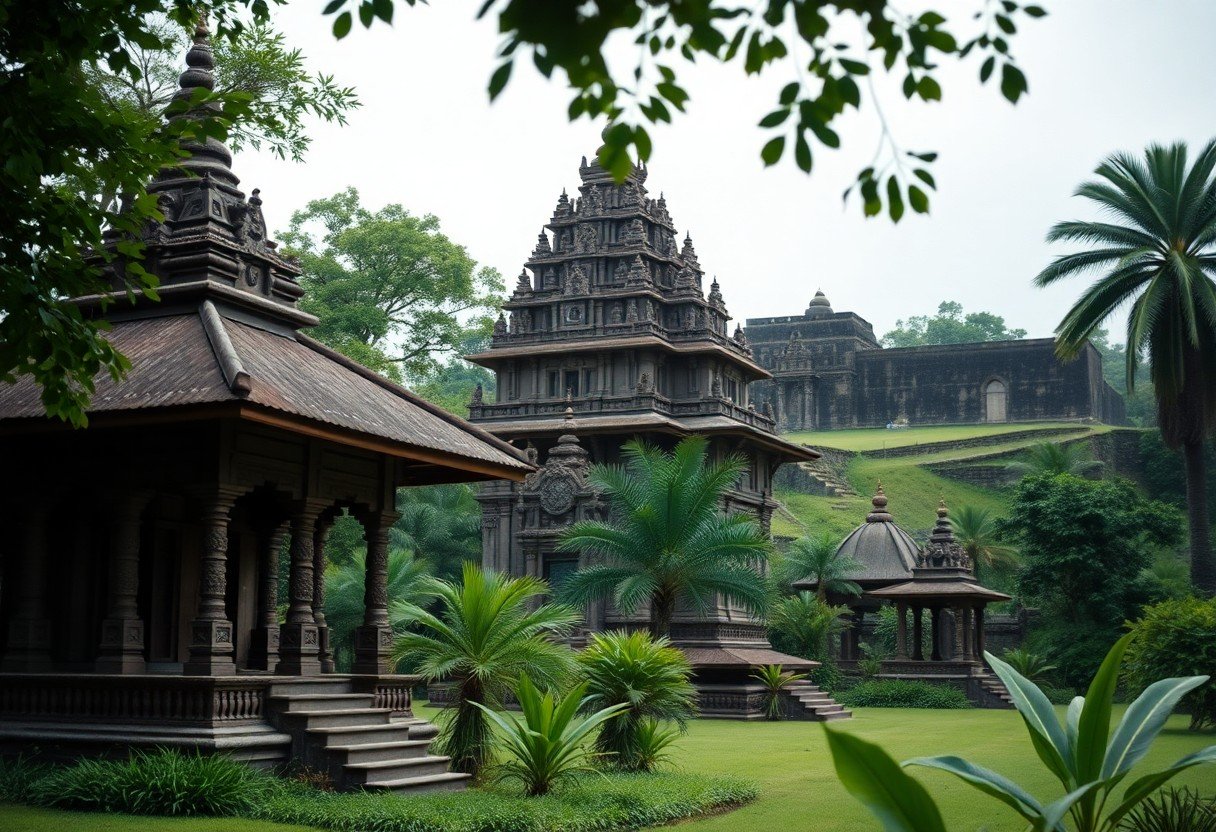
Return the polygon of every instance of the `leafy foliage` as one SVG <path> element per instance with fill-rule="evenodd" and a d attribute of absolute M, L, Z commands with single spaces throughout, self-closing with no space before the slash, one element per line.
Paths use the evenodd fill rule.
<path fill-rule="evenodd" d="M 1150 797 L 1130 813 L 1119 828 L 1125 832 L 1216 832 L 1216 799 L 1202 796 L 1199 792 L 1188 788 L 1180 789 L 1171 788 L 1162 790 L 1154 796 Z"/>
<path fill-rule="evenodd" d="M 1114 792 L 1122 787 L 1133 767 L 1144 758 L 1179 699 L 1208 680 L 1205 676 L 1163 679 L 1149 686 L 1126 710 L 1112 733 L 1110 724 L 1113 698 L 1128 635 L 1118 641 L 1108 653 L 1084 697 L 1075 698 L 1062 725 L 1049 701 L 1039 688 L 995 656 L 985 653 L 987 661 L 1008 689 L 1027 728 L 1033 746 L 1042 763 L 1061 783 L 1064 795 L 1046 806 L 1009 778 L 955 756 L 922 757 L 903 762 L 903 766 L 920 766 L 946 771 L 1012 809 L 1038 831 L 1064 830 L 1066 817 L 1075 832 L 1113 832 L 1128 815 L 1178 773 L 1205 763 L 1216 763 L 1216 745 L 1186 756 L 1166 769 L 1138 776 L 1116 798 Z M 840 732 L 828 731 L 829 745 L 844 787 L 881 819 L 887 832 L 930 832 L 944 829 L 940 813 L 925 789 L 905 773 L 881 748 Z"/>
<path fill-rule="evenodd" d="M 573 671 L 574 661 L 570 648 L 552 641 L 549 636 L 564 634 L 581 619 L 574 609 L 558 604 L 531 605 L 550 591 L 544 581 L 530 577 L 512 578 L 466 562 L 461 585 L 431 577 L 423 582 L 422 593 L 438 601 L 438 615 L 414 603 L 400 603 L 395 610 L 403 624 L 415 628 L 398 634 L 393 653 L 395 662 L 410 659 L 417 663 L 418 672 L 431 681 L 447 680 L 455 686 L 451 703 L 441 715 L 442 728 L 436 746 L 439 752 L 452 757 L 452 769 L 477 774 L 488 760 L 492 741 L 484 711 L 477 706 L 501 707 L 505 695 L 524 672 L 548 688 L 558 687 Z"/>
<path fill-rule="evenodd" d="M 401 516 L 393 526 L 391 536 L 392 544 L 419 553 L 434 565 L 434 571 L 440 578 L 451 579 L 460 576 L 464 563 L 481 561 L 481 511 L 472 486 L 464 483 L 454 483 L 397 490 L 396 507 Z"/>
<path fill-rule="evenodd" d="M 973 707 L 964 692 L 948 685 L 911 680 L 888 680 L 863 681 L 837 694 L 836 698 L 839 703 L 851 708 L 864 707 L 950 709 L 963 709 Z"/>
<path fill-rule="evenodd" d="M 358 191 L 352 187 L 330 197 L 314 200 L 292 215 L 289 229 L 280 236 L 288 254 L 298 256 L 304 273 L 299 281 L 307 292 L 299 304 L 322 321 L 312 332 L 320 340 L 393 379 L 422 377 L 439 367 L 439 358 L 453 355 L 472 333 L 490 331 L 504 285 L 497 270 L 478 266 L 465 249 L 442 233 L 437 216 L 414 217 L 400 205 L 389 205 L 373 213 L 361 205 Z"/>
<path fill-rule="evenodd" d="M 872 69 L 902 77 L 902 95 L 928 103 L 941 100 L 944 91 L 935 75 L 944 59 L 982 58 L 978 73 L 981 84 L 998 77 L 1001 95 L 1014 104 L 1028 91 L 1028 81 L 1011 54 L 1010 42 L 1022 21 L 1045 16 L 1044 7 L 1005 0 L 959 11 L 952 22 L 932 8 L 914 16 L 885 0 L 869 3 L 843 3 L 818 0 L 794 4 L 779 0 L 753 5 L 703 0 L 603 0 L 595 5 L 554 10 L 530 0 L 505 0 L 480 6 L 479 18 L 495 10 L 504 42 L 487 88 L 492 101 L 508 86 L 517 58 L 528 53 L 535 68 L 547 78 L 560 69 L 573 92 L 568 117 L 609 118 L 598 160 L 621 181 L 632 167 L 631 148 L 642 161 L 650 158 L 653 143 L 647 126 L 672 122 L 673 111 L 684 112 L 690 97 L 680 81 L 674 64 L 706 58 L 739 65 L 747 75 L 759 74 L 770 65 L 793 64 L 795 78 L 782 88 L 775 107 L 758 125 L 769 132 L 760 154 L 766 166 L 775 164 L 788 152 L 802 171 L 812 171 L 815 147 L 838 148 L 842 140 L 832 125 L 850 109 L 859 109 Z M 925 214 L 936 181 L 926 167 L 937 153 L 900 151 L 885 125 L 876 163 L 863 169 L 848 192 L 859 190 L 866 217 L 881 213 L 885 198 L 890 218 L 897 222 L 908 208 Z M 337 38 L 350 34 L 356 12 L 365 28 L 377 20 L 392 22 L 394 7 L 392 0 L 333 0 L 326 7 Z M 628 38 L 640 47 L 636 66 L 613 69 L 609 60 L 608 40 Z"/>
<path fill-rule="evenodd" d="M 670 453 L 638 440 L 627 442 L 622 449 L 625 465 L 594 465 L 588 479 L 608 500 L 613 520 L 577 522 L 563 533 L 558 550 L 575 551 L 602 558 L 603 562 L 582 567 L 565 582 L 561 593 L 576 604 L 610 596 L 617 607 L 628 615 L 647 603 L 651 610 L 651 630 L 655 636 L 667 636 L 677 603 L 683 602 L 704 610 L 720 595 L 757 611 L 763 610 L 768 595 L 759 568 L 771 549 L 769 538 L 751 515 L 721 512 L 721 499 L 734 485 L 743 469 L 743 460 L 735 455 L 713 463 L 708 458 L 708 441 L 703 436 L 684 437 Z"/>
<path fill-rule="evenodd" d="M 1187 598 L 1167 601 L 1144 608 L 1141 618 L 1131 625 L 1131 640 L 1127 650 L 1125 678 L 1134 690 L 1142 690 L 1162 676 L 1205 675 L 1216 678 L 1216 599 Z M 1210 680 L 1185 698 L 1182 704 L 1191 714 L 1191 730 L 1216 725 L 1216 685 Z"/>
<path fill-rule="evenodd" d="M 456 415 L 467 418 L 469 414 L 468 407 L 476 387 L 480 385 L 487 402 L 492 400 L 496 385 L 496 376 L 488 370 L 458 358 L 455 358 L 415 380 L 411 388 L 416 394 Z M 459 354 L 470 354 L 479 350 L 462 345 L 459 349 Z"/>
<path fill-rule="evenodd" d="M 677 732 L 684 730 L 687 720 L 695 716 L 697 693 L 690 681 L 692 670 L 686 657 L 665 638 L 654 639 L 644 631 L 593 633 L 587 647 L 578 654 L 579 671 L 586 683 L 586 712 L 621 704 L 628 705 L 628 710 L 601 728 L 595 740 L 596 749 L 607 756 L 608 763 L 626 771 L 649 771 L 661 757 L 661 752 L 671 741 L 659 723 L 674 723 Z"/>
<path fill-rule="evenodd" d="M 34 783 L 31 790 L 36 803 L 63 808 L 135 814 L 180 816 L 209 815 L 222 816 L 244 814 L 252 811 L 269 787 L 270 778 L 247 765 L 220 755 L 184 754 L 173 749 L 151 752 L 135 752 L 126 760 L 82 760 L 69 767 L 57 770 Z"/>
<path fill-rule="evenodd" d="M 1016 548 L 1005 544 L 1002 539 L 1000 521 L 989 508 L 964 503 L 953 511 L 949 519 L 956 539 L 971 559 L 977 580 L 990 570 L 1001 572 L 1012 570 L 1020 563 Z"/>
<path fill-rule="evenodd" d="M 780 665 L 763 665 L 749 676 L 760 683 L 764 687 L 766 717 L 770 720 L 780 720 L 784 714 L 782 695 L 794 683 L 808 678 L 807 674 L 787 671 Z"/>
<path fill-rule="evenodd" d="M 790 543 L 786 550 L 773 558 L 772 574 L 780 592 L 788 592 L 795 582 L 815 583 L 815 596 L 821 602 L 826 602 L 828 593 L 846 596 L 859 596 L 862 588 L 848 577 L 863 570 L 862 564 L 850 557 L 839 552 L 840 539 L 827 530 L 817 535 L 798 538 Z"/>
<path fill-rule="evenodd" d="M 350 560 L 341 565 L 331 563 L 326 570 L 325 618 L 329 629 L 330 643 L 338 672 L 348 672 L 354 657 L 354 639 L 356 628 L 363 624 L 366 549 L 356 551 Z M 388 555 L 387 590 L 390 623 L 396 631 L 403 630 L 408 613 L 406 605 L 419 603 L 425 596 L 426 580 L 431 574 L 429 561 L 417 558 L 411 551 L 399 548 L 391 548 Z"/>
<path fill-rule="evenodd" d="M 1025 338 L 1027 333 L 1025 329 L 1008 329 L 1003 317 L 987 312 L 975 312 L 964 315 L 962 304 L 952 301 L 942 301 L 935 316 L 913 316 L 905 320 L 897 320 L 896 328 L 886 333 L 881 340 L 885 347 L 905 347 L 927 345 L 971 343 L 993 341 L 1015 340 Z"/>
<path fill-rule="evenodd" d="M 766 614 L 766 621 L 771 641 L 777 649 L 820 662 L 830 659 L 832 637 L 849 628 L 848 607 L 828 605 L 809 592 L 803 592 L 796 595 L 779 598 L 771 603 Z"/>
<path fill-rule="evenodd" d="M 1103 467 L 1103 463 L 1094 459 L 1088 445 L 1078 442 L 1067 443 L 1044 441 L 1029 445 L 1023 453 L 1023 458 L 1006 464 L 1007 470 L 1018 476 L 1052 476 L 1060 474 L 1083 476 L 1095 473 Z"/>
<path fill-rule="evenodd" d="M 599 727 L 630 707 L 626 702 L 611 705 L 579 719 L 577 714 L 585 703 L 586 682 L 580 683 L 557 699 L 550 691 L 540 695 L 525 672 L 514 690 L 524 717 L 524 722 L 503 716 L 479 703 L 472 703 L 498 726 L 502 734 L 502 743 L 510 758 L 498 766 L 500 776 L 519 779 L 529 796 L 544 796 L 557 785 L 572 779 L 579 773 L 595 771 L 591 764 L 593 757 L 584 746 L 584 740 Z"/>
<path fill-rule="evenodd" d="M 1167 447 L 1159 431 L 1144 431 L 1140 438 L 1140 460 L 1143 480 L 1146 490 L 1158 499 L 1184 509 L 1187 504 L 1185 463 L 1180 452 Z M 1206 481 L 1207 501 L 1209 517 L 1216 518 L 1216 446 L 1209 442 L 1204 445 L 1204 466 Z"/>
<path fill-rule="evenodd" d="M 1043 685 L 1048 679 L 1051 673 L 1057 669 L 1056 665 L 1050 664 L 1046 657 L 1024 648 L 1007 649 L 1002 656 L 1002 660 L 1024 677 L 1037 684 Z"/>
<path fill-rule="evenodd" d="M 1175 508 L 1144 498 L 1129 482 L 1119 479 L 1092 481 L 1067 474 L 1053 476 L 1024 478 L 1014 492 L 1009 518 L 1005 522 L 1011 541 L 1019 545 L 1025 563 L 1018 577 L 1018 594 L 1035 602 L 1043 609 L 1044 626 L 1032 636 L 1031 647 L 1050 654 L 1060 667 L 1065 684 L 1081 684 L 1096 671 L 1095 660 L 1118 636 L 1123 620 L 1135 617 L 1141 591 L 1137 580 L 1157 549 L 1179 544 L 1183 527 Z"/>
<path fill-rule="evenodd" d="M 1084 248 L 1058 257 L 1035 278 L 1040 287 L 1068 278 L 1097 273 L 1097 278 L 1057 327 L 1057 353 L 1063 358 L 1076 358 L 1087 339 L 1117 310 L 1130 303 L 1126 341 L 1126 389 L 1135 389 L 1137 367 L 1145 355 L 1157 403 L 1158 423 L 1167 446 L 1184 449 L 1187 472 L 1192 577 L 1197 588 L 1216 593 L 1216 561 L 1211 546 L 1203 443 L 1216 429 L 1216 215 L 1216 141 L 1207 142 L 1191 164 L 1186 144 L 1151 145 L 1140 158 L 1123 152 L 1110 156 L 1096 169 L 1097 180 L 1084 183 L 1075 191 L 1106 215 L 1105 221 L 1069 221 L 1056 224 L 1048 234 L 1048 242 L 1071 242 Z"/>

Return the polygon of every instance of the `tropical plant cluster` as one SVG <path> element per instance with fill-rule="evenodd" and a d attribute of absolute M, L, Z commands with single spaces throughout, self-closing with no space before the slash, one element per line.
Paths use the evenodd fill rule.
<path fill-rule="evenodd" d="M 1189 694 L 1180 704 L 1190 715 L 1192 730 L 1216 726 L 1216 685 L 1210 680 L 1216 677 L 1216 599 L 1187 598 L 1167 601 L 1144 608 L 1142 617 L 1131 626 L 1131 640 L 1127 649 L 1124 677 L 1130 687 L 1137 691 L 1147 688 L 1154 680 L 1167 676 L 1207 675 L 1209 680 Z"/>
<path fill-rule="evenodd" d="M 850 708 L 865 707 L 951 709 L 965 709 L 973 706 L 963 691 L 947 685 L 911 680 L 884 679 L 862 681 L 835 694 L 835 698 L 840 704 Z"/>
<path fill-rule="evenodd" d="M 239 817 L 348 832 L 540 832 L 590 832 L 594 830 L 631 830 L 661 825 L 741 805 L 757 798 L 755 786 L 732 777 L 708 778 L 677 773 L 645 775 L 611 773 L 575 780 L 566 788 L 543 797 L 526 797 L 520 788 L 497 786 L 458 793 L 419 795 L 404 801 L 395 795 L 366 792 L 337 793 L 278 778 L 221 756 L 199 757 L 175 751 L 162 751 L 122 761 L 83 761 L 72 766 L 56 767 L 24 761 L 0 762 L 0 802 L 150 815 L 205 815 Z"/>

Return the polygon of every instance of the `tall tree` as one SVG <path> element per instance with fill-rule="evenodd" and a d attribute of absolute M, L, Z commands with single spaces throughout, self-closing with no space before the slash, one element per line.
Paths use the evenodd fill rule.
<path fill-rule="evenodd" d="M 883 335 L 883 344 L 888 347 L 902 347 L 939 344 L 952 344 L 1010 340 L 1014 340 L 1026 337 L 1026 329 L 1008 329 L 1003 317 L 987 312 L 976 312 L 964 314 L 962 304 L 952 301 L 942 301 L 935 316 L 914 316 L 904 320 L 897 320 L 896 328 Z"/>
<path fill-rule="evenodd" d="M 292 216 L 289 230 L 280 236 L 289 253 L 298 256 L 304 273 L 300 282 L 307 292 L 300 304 L 322 321 L 312 333 L 331 346 L 393 377 L 419 377 L 438 368 L 440 358 L 453 355 L 472 333 L 490 331 L 504 285 L 498 271 L 477 265 L 465 248 L 441 233 L 439 219 L 432 215 L 414 216 L 397 204 L 372 212 L 361 206 L 358 191 L 352 187 L 331 197 L 315 200 Z"/>
<path fill-rule="evenodd" d="M 1216 177 L 1216 140 L 1205 145 L 1191 165 L 1185 143 L 1149 146 L 1142 158 L 1122 152 L 1109 157 L 1096 170 L 1098 180 L 1085 183 L 1075 192 L 1106 214 L 1106 221 L 1064 221 L 1052 227 L 1047 240 L 1081 243 L 1085 249 L 1060 256 L 1035 278 L 1040 287 L 1096 271 L 1098 277 L 1057 327 L 1057 352 L 1063 359 L 1076 358 L 1087 339 L 1122 305 L 1131 302 L 1127 331 L 1127 389 L 1134 390 L 1138 363 L 1145 355 L 1158 406 L 1158 424 L 1168 446 L 1182 449 L 1186 469 L 1192 579 L 1199 590 L 1216 594 L 1216 563 L 1211 546 L 1204 445 L 1216 429 L 1216 281 Z"/>
<path fill-rule="evenodd" d="M 950 521 L 956 540 L 970 557 L 977 581 L 981 578 L 981 572 L 990 569 L 1001 570 L 1014 568 L 1019 562 L 1016 548 L 1003 543 L 999 519 L 987 508 L 967 504 L 957 507 L 950 516 Z"/>
<path fill-rule="evenodd" d="M 583 604 L 609 596 L 626 615 L 649 604 L 651 633 L 656 636 L 667 636 L 678 603 L 685 602 L 704 610 L 720 595 L 758 611 L 766 604 L 766 586 L 759 569 L 772 547 L 768 537 L 750 514 L 721 512 L 721 502 L 743 471 L 743 460 L 735 455 L 715 463 L 708 459 L 706 438 L 694 435 L 681 440 L 670 453 L 640 441 L 629 441 L 622 449 L 625 465 L 593 465 L 588 481 L 605 495 L 611 508 L 609 521 L 579 521 L 564 532 L 557 548 L 595 556 L 603 562 L 582 567 L 565 581 L 561 593 L 572 602 Z"/>
<path fill-rule="evenodd" d="M 1092 474 L 1102 469 L 1104 463 L 1095 459 L 1088 445 L 1081 442 L 1066 443 L 1062 442 L 1044 441 L 1029 445 L 1020 458 L 1006 464 L 1006 469 L 1018 476 L 1049 476 L 1062 473 L 1083 476 Z"/>
<path fill-rule="evenodd" d="M 773 576 L 781 593 L 791 591 L 792 584 L 797 581 L 812 580 L 816 585 L 815 596 L 821 604 L 825 603 L 829 592 L 837 595 L 856 596 L 861 595 L 861 587 L 849 578 L 864 570 L 863 565 L 851 557 L 839 553 L 840 539 L 830 532 L 824 531 L 818 535 L 804 537 L 794 540 L 785 551 L 774 557 Z"/>

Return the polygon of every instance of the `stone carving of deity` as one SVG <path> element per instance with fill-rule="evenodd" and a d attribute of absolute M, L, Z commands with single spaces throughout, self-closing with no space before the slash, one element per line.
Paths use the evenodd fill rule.
<path fill-rule="evenodd" d="M 621 324 L 623 321 L 623 312 L 620 304 L 613 304 L 610 310 L 610 314 L 609 316 L 611 324 Z"/>
<path fill-rule="evenodd" d="M 596 251 L 598 244 L 598 235 L 594 226 L 590 224 L 580 224 L 577 229 L 575 247 L 577 252 L 582 253 L 590 253 Z"/>

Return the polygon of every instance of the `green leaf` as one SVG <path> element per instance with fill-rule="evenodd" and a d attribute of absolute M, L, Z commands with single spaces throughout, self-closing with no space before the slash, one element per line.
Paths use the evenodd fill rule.
<path fill-rule="evenodd" d="M 1005 63 L 1002 68 L 1001 92 L 1011 103 L 1016 103 L 1022 95 L 1026 93 L 1028 88 L 1025 76 L 1017 67 L 1010 63 Z"/>
<path fill-rule="evenodd" d="M 776 127 L 783 123 L 789 116 L 791 111 L 788 109 L 777 109 L 765 116 L 759 123 L 760 128 L 771 128 Z"/>
<path fill-rule="evenodd" d="M 912 759 L 904 762 L 902 766 L 919 766 L 935 768 L 951 773 L 980 790 L 996 798 L 1012 808 L 1026 819 L 1032 821 L 1043 813 L 1043 807 L 1036 799 L 1019 786 L 1001 775 L 988 769 L 978 766 L 956 756 L 938 756 Z"/>
<path fill-rule="evenodd" d="M 982 64 L 980 71 L 979 76 L 982 83 L 986 83 L 990 76 L 995 66 L 995 56 L 988 56 Z"/>
<path fill-rule="evenodd" d="M 332 28 L 334 37 L 339 40 L 345 38 L 349 33 L 352 27 L 352 17 L 350 11 L 345 11 L 336 18 Z"/>
<path fill-rule="evenodd" d="M 895 176 L 890 176 L 887 182 L 888 212 L 890 217 L 893 222 L 898 223 L 904 214 L 904 204 L 902 194 L 897 180 Z"/>
<path fill-rule="evenodd" d="M 1042 815 L 1034 824 L 1034 829 L 1040 832 L 1047 832 L 1051 830 L 1066 832 L 1062 822 L 1064 817 L 1075 804 L 1096 789 L 1106 784 L 1101 780 L 1085 784 L 1044 808 Z"/>
<path fill-rule="evenodd" d="M 324 8 L 322 14 L 327 15 L 333 14 L 335 12 L 346 4 L 347 0 L 331 0 Z"/>
<path fill-rule="evenodd" d="M 921 78 L 917 85 L 917 92 L 922 99 L 926 101 L 937 101 L 942 99 L 942 92 L 940 84 L 934 79 L 927 75 Z"/>
<path fill-rule="evenodd" d="M 1031 5 L 1033 6 L 1027 6 L 1022 10 L 1025 14 L 1033 18 L 1040 18 L 1047 15 L 1047 11 L 1043 8 L 1039 6 Z"/>
<path fill-rule="evenodd" d="M 1196 765 L 1211 763 L 1216 763 L 1216 746 L 1210 746 L 1183 758 L 1167 769 L 1144 776 L 1133 782 L 1124 793 L 1122 802 L 1106 818 L 1107 827 L 1113 828 L 1125 815 L 1177 774 Z"/>
<path fill-rule="evenodd" d="M 930 189 L 935 189 L 935 178 L 926 170 L 917 168 L 913 170 L 913 174 L 927 185 Z"/>
<path fill-rule="evenodd" d="M 805 134 L 798 133 L 795 144 L 795 160 L 799 168 L 807 173 L 811 172 L 813 163 L 812 154 L 809 144 L 806 139 Z"/>
<path fill-rule="evenodd" d="M 766 166 L 772 166 L 780 159 L 784 149 L 785 141 L 785 137 L 778 136 L 774 138 L 765 144 L 761 153 L 761 157 Z"/>
<path fill-rule="evenodd" d="M 1129 705 L 1113 736 L 1107 749 L 1101 773 L 1104 779 L 1127 771 L 1139 761 L 1146 753 L 1172 711 L 1183 696 L 1206 682 L 1209 676 L 1196 676 L 1164 679 L 1149 685 L 1141 695 Z"/>
<path fill-rule="evenodd" d="M 853 75 L 868 75 L 870 71 L 869 67 L 866 63 L 852 59 L 840 58 L 839 61 L 842 68 L 847 72 Z"/>
<path fill-rule="evenodd" d="M 792 82 L 784 86 L 779 96 L 779 101 L 781 105 L 788 107 L 795 100 L 800 89 L 799 82 Z"/>
<path fill-rule="evenodd" d="M 491 102 L 495 100 L 506 86 L 510 78 L 514 62 L 509 60 L 498 67 L 491 76 L 488 89 Z"/>
<path fill-rule="evenodd" d="M 939 809 L 924 787 L 910 776 L 879 746 L 847 733 L 829 730 L 825 727 L 825 733 L 838 777 L 845 788 L 880 820 L 886 832 L 946 832 Z"/>
<path fill-rule="evenodd" d="M 929 198 L 922 189 L 915 185 L 908 185 L 908 194 L 909 202 L 912 208 L 916 213 L 925 214 L 929 212 Z"/>
<path fill-rule="evenodd" d="M 1089 782 L 1097 779 L 1103 767 L 1110 726 L 1111 706 L 1124 653 L 1133 634 L 1129 633 L 1118 640 L 1109 650 L 1087 692 L 1077 725 L 1077 740 L 1074 748 L 1075 770 L 1079 782 Z"/>
<path fill-rule="evenodd" d="M 985 652 L 985 658 L 996 674 L 1006 686 L 1029 731 L 1033 746 L 1040 758 L 1067 789 L 1075 786 L 1071 749 L 1066 733 L 1057 720 L 1053 706 L 1039 688 L 1016 671 L 1009 665 L 990 653 Z"/>

